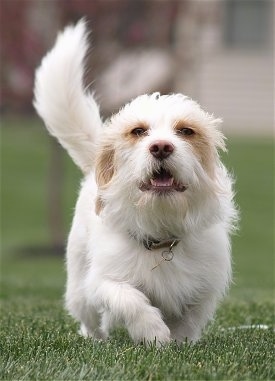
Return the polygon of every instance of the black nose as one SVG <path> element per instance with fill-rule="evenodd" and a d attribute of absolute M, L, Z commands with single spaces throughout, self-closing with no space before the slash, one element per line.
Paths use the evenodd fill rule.
<path fill-rule="evenodd" d="M 168 157 L 173 153 L 174 149 L 174 145 L 171 143 L 167 141 L 161 140 L 159 140 L 154 142 L 149 146 L 149 150 L 152 155 L 156 158 L 162 160 L 162 159 L 166 159 Z"/>

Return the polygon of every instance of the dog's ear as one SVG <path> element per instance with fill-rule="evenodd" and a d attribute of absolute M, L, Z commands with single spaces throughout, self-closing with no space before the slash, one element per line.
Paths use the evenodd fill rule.
<path fill-rule="evenodd" d="M 96 215 L 99 215 L 104 206 L 104 204 L 102 198 L 99 196 L 96 197 L 95 207 L 95 211 Z"/>
<path fill-rule="evenodd" d="M 96 180 L 98 187 L 99 191 L 107 187 L 113 176 L 115 172 L 115 168 L 114 161 L 115 151 L 112 145 L 106 145 L 102 147 L 102 148 L 96 160 L 96 164 L 95 169 Z M 104 205 L 103 201 L 98 194 L 96 201 L 96 214 L 98 215 L 102 209 Z"/>
<path fill-rule="evenodd" d="M 96 160 L 95 173 L 96 177 L 96 181 L 99 188 L 104 188 L 111 180 L 113 176 L 115 171 L 114 168 L 114 155 L 115 151 L 113 147 L 110 145 L 105 145 L 107 146 L 103 146 Z"/>

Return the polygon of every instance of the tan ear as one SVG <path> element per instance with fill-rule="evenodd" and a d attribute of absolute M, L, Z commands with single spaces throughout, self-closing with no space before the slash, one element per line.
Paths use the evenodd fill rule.
<path fill-rule="evenodd" d="M 95 170 L 96 180 L 99 190 L 105 188 L 111 180 L 115 172 L 114 159 L 114 148 L 111 146 L 104 146 L 98 156 L 96 163 Z M 104 204 L 100 196 L 97 196 L 95 210 L 97 215 L 99 215 L 101 211 L 104 206 Z"/>
<path fill-rule="evenodd" d="M 96 177 L 96 181 L 99 188 L 105 187 L 111 180 L 114 174 L 114 148 L 110 146 L 106 146 L 104 147 L 103 147 L 96 161 L 96 166 L 95 171 Z"/>
<path fill-rule="evenodd" d="M 97 196 L 96 198 L 95 207 L 95 211 L 96 215 L 99 215 L 104 206 L 102 199 L 100 196 Z"/>

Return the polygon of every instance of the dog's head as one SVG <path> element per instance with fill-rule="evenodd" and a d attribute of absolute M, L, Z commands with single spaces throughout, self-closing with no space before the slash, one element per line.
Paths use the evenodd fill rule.
<path fill-rule="evenodd" d="M 217 169 L 219 164 L 218 148 L 225 149 L 223 136 L 217 128 L 221 121 L 203 111 L 197 103 L 180 94 L 163 96 L 156 93 L 152 95 L 144 95 L 137 98 L 127 105 L 107 122 L 104 128 L 101 145 L 97 157 L 96 174 L 99 191 L 99 195 L 97 203 L 97 211 L 98 215 L 105 205 L 113 205 L 110 209 L 119 211 L 125 208 L 140 210 L 146 208 L 156 212 L 156 208 L 161 208 L 164 213 L 173 205 L 176 210 L 183 209 L 185 214 L 188 207 L 212 192 L 216 182 Z"/>

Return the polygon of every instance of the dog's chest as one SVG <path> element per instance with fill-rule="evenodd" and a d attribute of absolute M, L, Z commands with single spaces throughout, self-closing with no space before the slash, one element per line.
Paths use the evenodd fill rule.
<path fill-rule="evenodd" d="M 135 240 L 129 238 L 118 236 L 114 233 L 109 237 L 112 242 L 112 247 L 110 250 L 110 241 L 102 240 L 94 248 L 93 266 L 98 269 L 99 272 L 117 282 L 127 282 L 144 293 L 153 305 L 159 308 L 166 315 L 181 316 L 185 306 L 199 302 L 208 291 L 211 286 L 211 276 L 208 262 L 202 254 L 201 250 L 195 249 L 192 244 L 185 244 L 179 243 L 173 250 L 173 258 L 169 261 L 165 261 L 162 256 L 163 251 L 168 249 L 149 250 L 137 244 Z"/>
<path fill-rule="evenodd" d="M 165 260 L 161 254 L 165 249 L 155 252 L 151 251 L 147 252 L 137 260 L 135 268 L 131 276 L 133 282 L 150 300 L 152 304 L 159 308 L 167 315 L 176 315 L 180 316 L 186 305 L 197 303 L 202 296 L 202 290 L 206 290 L 208 286 L 206 281 L 199 261 L 190 258 L 180 249 L 175 250 L 173 258 L 169 261 Z"/>

